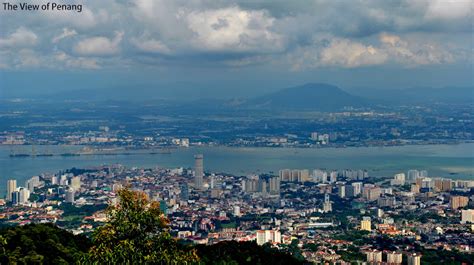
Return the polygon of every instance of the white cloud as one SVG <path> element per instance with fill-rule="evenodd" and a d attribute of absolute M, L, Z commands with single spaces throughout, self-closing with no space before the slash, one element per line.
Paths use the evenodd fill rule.
<path fill-rule="evenodd" d="M 394 61 L 404 65 L 414 67 L 412 66 L 424 65 L 448 63 L 453 63 L 455 55 L 436 44 L 426 41 L 421 43 L 417 42 L 404 41 L 399 36 L 386 34 L 381 34 L 380 39 L 382 43 L 382 48 L 392 59 Z"/>
<path fill-rule="evenodd" d="M 228 7 L 230 8 L 217 9 L 202 11 L 193 11 L 185 15 L 188 27 L 195 33 L 194 37 L 191 41 L 197 49 L 211 51 L 263 52 L 272 52 L 281 50 L 284 46 L 283 39 L 280 35 L 272 31 L 272 27 L 275 19 L 269 16 L 266 12 L 258 10 L 252 11 L 243 10 L 237 7 Z"/>
<path fill-rule="evenodd" d="M 105 56 L 117 54 L 120 50 L 120 44 L 122 40 L 124 33 L 122 32 L 115 32 L 115 35 L 113 39 L 111 39 L 104 37 L 94 37 L 85 39 L 77 43 L 74 47 L 74 51 L 80 55 L 91 56 Z"/>
<path fill-rule="evenodd" d="M 348 68 L 359 67 L 392 63 L 401 65 L 405 67 L 415 67 L 423 65 L 430 65 L 447 63 L 451 63 L 455 61 L 457 55 L 453 54 L 449 50 L 429 41 L 425 41 L 421 42 L 416 40 L 404 39 L 397 35 L 382 33 L 379 37 L 379 43 L 366 44 L 348 39 L 342 39 L 333 37 L 325 38 L 321 40 L 315 40 L 312 45 L 300 48 L 290 55 L 289 59 L 292 64 L 292 69 L 297 70 L 330 66 Z"/>
<path fill-rule="evenodd" d="M 425 17 L 429 19 L 444 19 L 446 20 L 462 18 L 470 16 L 472 17 L 472 6 L 473 4 L 472 0 L 430 0 L 429 2 L 427 11 Z"/>
<path fill-rule="evenodd" d="M 64 52 L 57 52 L 54 56 L 55 59 L 60 62 L 64 64 L 66 67 L 71 68 L 95 69 L 99 69 L 101 68 L 98 64 L 96 59 L 88 58 L 81 57 L 75 58 L 69 55 Z"/>
<path fill-rule="evenodd" d="M 355 42 L 345 39 L 341 39 L 339 40 L 333 40 L 328 47 L 324 48 L 320 53 L 320 64 L 324 65 L 333 66 L 340 66 L 349 68 L 363 66 L 376 65 L 384 63 L 387 59 L 387 55 L 382 51 L 370 45 L 365 45 L 361 43 Z"/>
<path fill-rule="evenodd" d="M 172 53 L 171 49 L 167 47 L 164 43 L 159 40 L 153 39 L 147 39 L 143 37 L 141 38 L 132 38 L 131 43 L 136 47 L 142 51 L 151 53 L 166 54 L 170 54 Z"/>
<path fill-rule="evenodd" d="M 23 68 L 27 68 L 40 66 L 41 62 L 40 60 L 40 56 L 34 51 L 30 49 L 23 49 L 18 52 L 18 56 L 16 58 L 15 63 L 16 67 Z"/>
<path fill-rule="evenodd" d="M 36 34 L 30 30 L 23 27 L 19 27 L 16 31 L 12 33 L 5 38 L 0 38 L 0 48 L 14 48 L 31 47 L 36 45 L 38 41 L 38 38 Z"/>
<path fill-rule="evenodd" d="M 70 30 L 67 28 L 63 28 L 63 32 L 60 34 L 56 36 L 52 39 L 52 43 L 58 43 L 60 40 L 77 35 L 77 32 L 74 30 Z"/>

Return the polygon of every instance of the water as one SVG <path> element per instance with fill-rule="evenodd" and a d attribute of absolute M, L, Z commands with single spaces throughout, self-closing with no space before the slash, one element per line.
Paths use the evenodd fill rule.
<path fill-rule="evenodd" d="M 170 168 L 177 167 L 192 167 L 194 163 L 193 156 L 198 153 L 204 154 L 204 166 L 206 171 L 217 172 L 224 172 L 241 175 L 256 173 L 278 172 L 279 169 L 289 168 L 308 169 L 320 168 L 333 169 L 367 169 L 372 176 L 389 176 L 399 172 L 405 172 L 409 169 L 426 169 L 431 176 L 449 177 L 455 179 L 469 179 L 474 180 L 474 142 L 455 145 L 434 145 L 412 146 L 381 147 L 337 148 L 303 149 L 299 148 L 244 148 L 222 147 L 195 147 L 172 150 L 172 154 L 159 154 L 105 155 L 34 157 L 9 157 L 11 147 L 5 146 L 0 146 L 0 193 L 4 194 L 7 179 L 14 178 L 18 180 L 18 185 L 24 185 L 24 181 L 34 175 L 42 173 L 55 173 L 60 170 L 76 167 L 85 167 L 106 164 L 122 164 L 127 166 L 148 167 L 154 167 L 158 166 Z M 38 153 L 42 152 L 60 153 L 66 150 L 70 151 L 81 147 L 73 147 L 43 146 L 37 148 Z"/>

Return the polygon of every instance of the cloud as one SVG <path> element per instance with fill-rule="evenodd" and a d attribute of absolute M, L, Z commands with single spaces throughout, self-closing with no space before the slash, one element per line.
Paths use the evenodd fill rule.
<path fill-rule="evenodd" d="M 86 56 L 108 56 L 116 54 L 120 51 L 120 44 L 123 38 L 124 32 L 116 31 L 113 40 L 105 37 L 95 37 L 84 39 L 77 43 L 74 47 L 74 51 L 78 54 Z"/>
<path fill-rule="evenodd" d="M 102 68 L 98 65 L 98 63 L 96 59 L 88 58 L 81 57 L 77 58 L 72 57 L 64 52 L 57 52 L 54 57 L 57 61 L 64 63 L 64 66 L 71 68 L 93 69 L 98 69 Z"/>
<path fill-rule="evenodd" d="M 5 38 L 0 38 L 0 48 L 14 48 L 31 47 L 36 45 L 38 41 L 38 37 L 35 33 L 28 29 L 23 27 L 19 27 L 16 31 L 12 33 Z"/>
<path fill-rule="evenodd" d="M 298 49 L 289 56 L 289 60 L 292 64 L 292 69 L 296 70 L 326 67 L 334 67 L 351 68 L 378 65 L 391 63 L 400 65 L 404 67 L 416 67 L 426 65 L 433 65 L 454 62 L 459 55 L 451 52 L 435 43 L 425 41 L 421 42 L 413 40 L 404 40 L 399 36 L 391 34 L 383 33 L 379 37 L 378 41 L 371 44 L 359 42 L 348 39 L 344 39 L 331 37 L 314 40 L 312 44 Z"/>
<path fill-rule="evenodd" d="M 152 53 L 165 54 L 172 54 L 172 53 L 171 49 L 167 47 L 164 43 L 158 40 L 154 39 L 147 39 L 143 37 L 141 38 L 132 38 L 131 43 L 140 50 L 144 52 Z"/>
<path fill-rule="evenodd" d="M 3 62 L 10 66 L 13 61 L 19 62 L 17 51 L 27 48 L 44 57 L 54 57 L 59 48 L 72 58 L 88 58 L 104 68 L 113 68 L 125 65 L 167 67 L 175 63 L 183 67 L 200 65 L 224 67 L 247 67 L 255 65 L 267 65 L 271 67 L 273 62 L 287 63 L 284 67 L 298 69 L 311 69 L 316 67 L 351 68 L 387 64 L 397 64 L 403 67 L 436 64 L 464 62 L 473 56 L 461 56 L 472 50 L 472 15 L 471 0 L 455 0 L 380 1 L 374 0 L 358 1 L 350 5 L 343 1 L 318 0 L 314 1 L 236 1 L 178 0 L 174 1 L 154 0 L 103 0 L 87 2 L 81 13 L 73 12 L 36 12 L 23 17 L 11 12 L 2 12 L 2 22 L 12 28 L 14 32 L 0 32 L 0 49 L 8 52 Z"/>
<path fill-rule="evenodd" d="M 437 19 L 450 20 L 462 18 L 471 17 L 472 19 L 472 8 L 473 2 L 470 0 L 430 0 L 428 6 L 427 11 L 425 17 L 429 19 Z"/>
<path fill-rule="evenodd" d="M 74 30 L 70 30 L 67 28 L 63 28 L 63 32 L 60 34 L 56 36 L 52 39 L 52 43 L 58 43 L 60 40 L 77 35 L 77 32 Z"/>
<path fill-rule="evenodd" d="M 243 52 L 269 52 L 280 51 L 284 46 L 283 37 L 271 30 L 275 19 L 269 16 L 266 12 L 259 10 L 251 11 L 243 10 L 235 6 L 227 8 L 202 11 L 193 11 L 186 15 L 187 26 L 194 33 L 194 37 L 191 41 L 197 50 L 214 51 Z"/>
<path fill-rule="evenodd" d="M 322 65 L 335 66 L 349 67 L 350 68 L 355 67 L 372 65 L 376 65 L 384 63 L 387 59 L 387 55 L 378 49 L 370 45 L 366 45 L 356 42 L 354 42 L 344 39 L 340 40 L 336 40 L 332 41 L 329 47 L 323 49 L 320 53 L 320 62 Z"/>

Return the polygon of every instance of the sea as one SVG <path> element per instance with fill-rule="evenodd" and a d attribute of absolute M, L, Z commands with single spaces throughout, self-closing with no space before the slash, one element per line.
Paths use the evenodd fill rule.
<path fill-rule="evenodd" d="M 171 149 L 169 153 L 131 152 L 124 154 L 109 155 L 48 156 L 11 157 L 12 152 L 27 152 L 30 147 L 26 146 L 0 146 L 0 195 L 5 193 L 7 179 L 17 179 L 17 186 L 23 186 L 25 181 L 32 176 L 44 173 L 53 173 L 74 167 L 83 168 L 104 165 L 120 164 L 130 167 L 152 168 L 156 167 L 173 168 L 181 167 L 188 168 L 193 168 L 195 154 L 203 154 L 205 171 L 211 173 L 227 173 L 237 175 L 246 175 L 266 173 L 278 174 L 279 169 L 325 169 L 329 170 L 356 169 L 363 169 L 368 170 L 370 176 L 389 177 L 397 173 L 406 172 L 410 169 L 426 169 L 431 177 L 448 177 L 454 179 L 474 180 L 474 142 L 449 145 L 413 145 L 382 147 L 315 148 L 293 148 L 231 147 L 217 146 L 195 147 Z M 54 146 L 36 146 L 35 153 L 51 153 L 58 154 L 78 151 L 83 147 L 75 146 Z"/>

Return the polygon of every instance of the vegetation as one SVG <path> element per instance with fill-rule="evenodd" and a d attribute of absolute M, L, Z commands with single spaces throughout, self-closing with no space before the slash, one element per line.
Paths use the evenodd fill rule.
<path fill-rule="evenodd" d="M 119 204 L 111 206 L 107 209 L 108 223 L 96 230 L 92 241 L 93 245 L 89 252 L 84 259 L 86 263 L 129 264 L 149 264 L 153 263 L 174 264 L 196 263 L 199 259 L 194 249 L 187 249 L 170 236 L 167 227 L 167 220 L 160 210 L 160 206 L 158 202 L 150 202 L 145 194 L 141 192 L 134 192 L 127 189 L 124 189 L 118 192 L 119 198 Z"/>
<path fill-rule="evenodd" d="M 0 230 L 0 264 L 30 264 L 34 263 L 43 264 L 70 264 L 77 261 L 87 252 L 91 245 L 90 240 L 83 236 L 76 236 L 51 224 L 34 224 L 30 225 L 11 227 Z"/>
<path fill-rule="evenodd" d="M 223 242 L 213 245 L 185 245 L 170 236 L 168 229 L 168 221 L 160 210 L 159 203 L 149 201 L 145 194 L 124 189 L 119 192 L 119 202 L 106 210 L 109 222 L 95 230 L 91 239 L 81 235 L 75 235 L 52 224 L 34 224 L 23 226 L 3 228 L 0 232 L 0 264 L 72 264 L 76 263 L 85 264 L 301 264 L 305 261 L 297 247 L 298 241 L 292 242 L 284 252 L 269 245 L 259 246 L 254 242 L 239 242 L 233 241 Z M 71 213 L 79 214 L 70 209 Z"/>
<path fill-rule="evenodd" d="M 255 242 L 247 242 L 225 241 L 212 245 L 198 245 L 196 248 L 201 259 L 201 264 L 210 264 L 214 265 L 223 264 L 250 264 L 254 265 L 265 264 L 271 264 L 275 265 L 282 264 L 303 264 L 303 262 L 290 255 L 270 246 L 266 245 L 262 247 L 258 246 Z"/>

